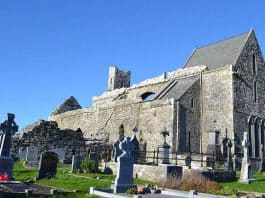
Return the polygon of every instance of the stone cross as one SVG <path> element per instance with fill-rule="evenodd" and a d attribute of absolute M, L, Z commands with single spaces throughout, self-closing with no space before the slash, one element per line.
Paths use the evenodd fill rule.
<path fill-rule="evenodd" d="M 233 166 L 232 155 L 231 149 L 232 147 L 232 142 L 229 138 L 227 145 L 228 150 L 227 151 L 227 156 L 228 170 L 233 170 Z"/>
<path fill-rule="evenodd" d="M 9 157 L 10 155 L 11 143 L 11 139 L 14 134 L 18 131 L 18 127 L 14 121 L 15 115 L 10 113 L 8 113 L 7 116 L 7 120 L 0 124 L 1 137 L 0 148 L 0 156 L 4 156 Z"/>
<path fill-rule="evenodd" d="M 241 168 L 241 173 L 239 182 L 241 183 L 245 183 L 249 184 L 253 179 L 252 171 L 249 158 L 249 150 L 250 144 L 249 139 L 248 132 L 244 132 L 244 135 L 242 143 L 243 151 L 244 156 L 243 156 Z"/>
<path fill-rule="evenodd" d="M 121 148 L 123 150 L 123 154 L 118 157 L 117 175 L 115 181 L 113 188 L 114 193 L 123 193 L 127 191 L 130 188 L 134 187 L 133 182 L 133 167 L 134 161 L 133 157 L 131 153 L 133 151 L 134 147 L 132 142 L 131 141 L 130 137 L 126 137 L 120 144 L 120 150 Z"/>

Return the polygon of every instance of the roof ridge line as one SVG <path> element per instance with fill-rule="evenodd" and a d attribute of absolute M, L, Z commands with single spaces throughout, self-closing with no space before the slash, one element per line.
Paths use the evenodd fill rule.
<path fill-rule="evenodd" d="M 247 43 L 247 42 L 249 39 L 252 33 L 254 33 L 255 36 L 255 33 L 254 28 L 251 28 L 248 32 L 248 34 L 245 40 L 244 45 L 243 45 L 241 50 L 236 59 L 235 58 L 235 62 L 232 64 L 235 65 L 236 64 L 242 53 L 242 52 L 244 49 Z"/>
<path fill-rule="evenodd" d="M 243 36 L 245 34 L 250 34 L 248 33 L 252 31 L 251 30 L 243 33 L 242 33 L 229 37 L 225 39 L 219 40 L 209 44 L 207 44 L 197 48 L 195 49 L 199 49 L 213 45 L 227 40 L 230 40 L 236 37 Z"/>

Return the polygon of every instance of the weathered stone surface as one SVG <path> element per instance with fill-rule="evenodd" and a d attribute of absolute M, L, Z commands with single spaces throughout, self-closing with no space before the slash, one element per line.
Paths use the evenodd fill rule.
<path fill-rule="evenodd" d="M 74 110 L 79 109 L 81 109 L 82 108 L 78 102 L 75 98 L 75 97 L 72 96 L 70 97 L 63 102 L 63 104 L 62 104 L 51 114 L 54 115 L 60 114 L 65 112 Z"/>
<path fill-rule="evenodd" d="M 71 163 L 73 153 L 73 149 L 76 154 L 87 154 L 90 152 L 97 152 L 101 154 L 99 159 L 105 159 L 110 158 L 112 148 L 111 144 L 104 141 L 93 138 L 84 138 L 81 130 L 77 129 L 76 131 L 68 129 L 61 130 L 61 129 L 57 127 L 57 123 L 52 121 L 45 121 L 43 120 L 33 124 L 33 127 L 28 127 L 27 130 L 24 130 L 24 133 L 17 137 L 13 139 L 12 155 L 15 159 L 18 158 L 19 149 L 23 149 L 35 147 L 38 152 L 32 161 L 38 161 L 35 159 L 39 158 L 41 153 L 45 151 L 53 151 L 58 154 L 60 160 L 66 162 Z"/>

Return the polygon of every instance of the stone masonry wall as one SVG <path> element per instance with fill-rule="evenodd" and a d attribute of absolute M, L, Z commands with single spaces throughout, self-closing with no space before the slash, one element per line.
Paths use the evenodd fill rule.
<path fill-rule="evenodd" d="M 72 156 L 72 152 L 74 149 L 76 153 L 87 154 L 91 151 L 97 151 L 104 155 L 104 153 L 110 153 L 112 149 L 112 145 L 100 140 L 94 139 L 88 139 L 83 137 L 83 132 L 79 129 L 75 130 L 67 129 L 62 130 L 58 127 L 56 122 L 52 121 L 47 121 L 41 120 L 33 125 L 33 126 L 28 128 L 29 130 L 20 135 L 13 138 L 13 142 L 12 155 L 14 158 L 18 158 L 18 152 L 19 148 L 26 150 L 26 147 L 33 146 L 37 146 L 39 150 L 39 154 L 47 150 L 60 149 L 65 152 L 65 159 L 71 162 Z"/>
<path fill-rule="evenodd" d="M 118 104 L 111 106 L 92 109 L 77 110 L 68 112 L 54 116 L 51 119 L 57 122 L 59 127 L 63 129 L 69 128 L 73 129 L 80 128 L 84 133 L 85 137 L 94 137 L 100 139 L 106 139 L 112 142 L 118 139 L 118 135 L 119 125 L 124 124 L 125 136 L 133 136 L 132 128 L 137 127 L 139 130 L 139 138 L 147 142 L 147 150 L 152 149 L 162 144 L 162 137 L 160 133 L 165 127 L 169 130 L 171 138 L 173 137 L 173 127 L 174 105 L 174 100 L 164 100 L 130 103 L 126 102 L 126 100 L 120 100 Z M 172 143 L 172 139 L 169 138 L 169 143 Z"/>
<path fill-rule="evenodd" d="M 249 36 L 248 41 L 242 52 L 239 57 L 237 62 L 233 69 L 234 71 L 233 79 L 234 95 L 234 126 L 235 140 L 238 146 L 236 149 L 238 156 L 241 151 L 241 142 L 243 138 L 243 132 L 248 131 L 248 117 L 252 115 L 262 118 L 265 118 L 265 108 L 264 110 L 265 102 L 265 66 L 264 61 L 261 50 L 259 46 L 256 37 L 253 31 Z M 257 100 L 255 103 L 253 94 L 254 92 L 254 81 L 258 82 L 257 83 Z M 253 55 L 255 56 L 256 70 L 256 74 L 253 73 Z"/>
<path fill-rule="evenodd" d="M 181 105 L 180 108 L 180 126 L 179 131 L 180 129 L 181 138 L 180 136 L 181 141 L 179 142 L 180 146 L 180 151 L 189 151 L 189 149 L 193 152 L 199 152 L 200 148 L 200 81 L 198 80 L 180 99 L 179 101 Z M 189 133 L 190 135 L 190 145 L 189 142 Z"/>
<path fill-rule="evenodd" d="M 203 100 L 202 107 L 202 113 L 201 128 L 203 136 L 202 137 L 202 144 L 203 152 L 206 152 L 207 147 L 209 138 L 209 132 L 219 131 L 220 133 L 219 140 L 219 144 L 225 136 L 226 128 L 228 133 L 228 138 L 233 138 L 233 112 L 232 77 L 232 66 L 226 66 L 221 68 L 213 70 L 203 72 L 202 77 L 202 102 Z"/>

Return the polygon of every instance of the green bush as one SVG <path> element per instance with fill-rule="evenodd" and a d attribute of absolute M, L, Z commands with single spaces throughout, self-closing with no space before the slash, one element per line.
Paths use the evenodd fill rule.
<path fill-rule="evenodd" d="M 137 190 L 134 188 L 130 188 L 125 192 L 128 194 L 137 194 Z"/>
<path fill-rule="evenodd" d="M 85 158 L 87 159 L 84 159 L 81 163 L 81 171 L 88 173 L 96 173 L 98 170 L 96 166 L 96 162 L 92 160 Z"/>

